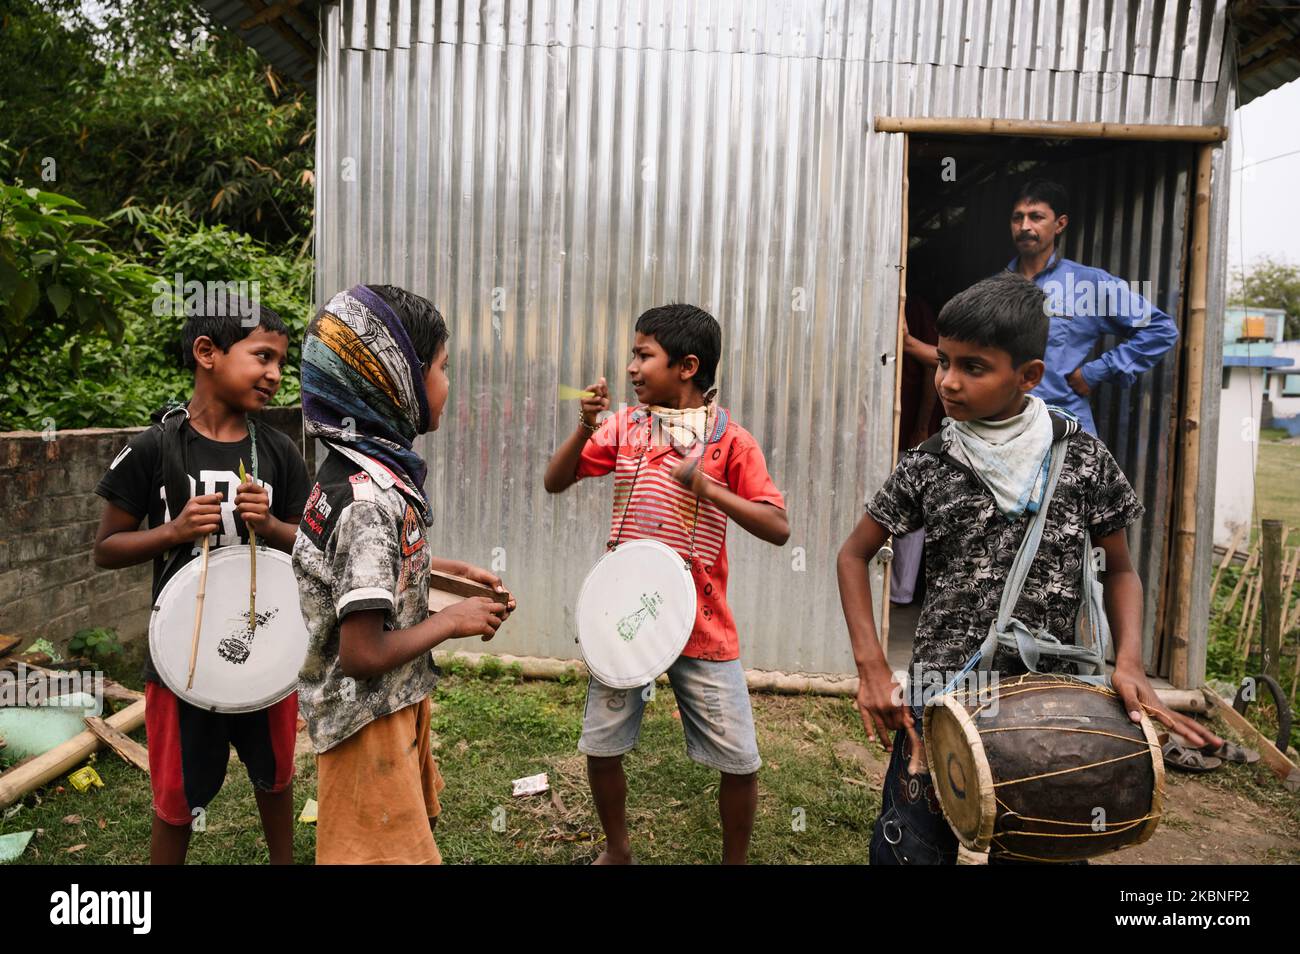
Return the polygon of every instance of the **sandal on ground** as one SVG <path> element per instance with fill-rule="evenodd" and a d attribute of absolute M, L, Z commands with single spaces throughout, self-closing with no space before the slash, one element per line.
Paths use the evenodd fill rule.
<path fill-rule="evenodd" d="M 1259 761 L 1261 755 L 1255 750 L 1241 746 L 1226 740 L 1218 749 L 1208 748 L 1201 750 L 1205 755 L 1218 758 L 1223 761 L 1244 764 L 1252 764 Z"/>
<path fill-rule="evenodd" d="M 1204 755 L 1199 751 L 1179 743 L 1172 739 L 1163 746 L 1162 751 L 1165 763 L 1169 767 L 1191 773 L 1202 773 L 1211 771 L 1221 766 L 1223 761 L 1219 758 Z"/>

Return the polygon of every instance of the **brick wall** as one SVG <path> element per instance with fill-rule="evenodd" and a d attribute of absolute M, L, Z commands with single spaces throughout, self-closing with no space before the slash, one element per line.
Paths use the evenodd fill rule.
<path fill-rule="evenodd" d="M 0 432 L 0 633 L 32 639 L 43 636 L 60 647 L 79 629 L 98 626 L 114 628 L 122 640 L 146 636 L 150 610 L 151 564 L 120 570 L 99 570 L 93 563 L 91 551 L 103 504 L 93 489 L 113 458 L 140 428 L 57 431 L 47 441 L 40 432 Z M 261 415 L 268 424 L 292 436 L 301 448 L 301 411 L 297 408 L 274 408 Z"/>

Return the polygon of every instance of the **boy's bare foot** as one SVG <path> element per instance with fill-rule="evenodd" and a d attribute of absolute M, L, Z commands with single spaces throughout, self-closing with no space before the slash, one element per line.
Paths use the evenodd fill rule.
<path fill-rule="evenodd" d="M 629 851 L 619 852 L 615 852 L 608 848 L 602 851 L 592 863 L 594 865 L 629 865 L 635 863 Z"/>

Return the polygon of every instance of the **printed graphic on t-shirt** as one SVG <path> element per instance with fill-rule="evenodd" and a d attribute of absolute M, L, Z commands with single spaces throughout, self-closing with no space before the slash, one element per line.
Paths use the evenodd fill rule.
<path fill-rule="evenodd" d="M 243 526 L 243 520 L 237 516 L 234 500 L 241 481 L 237 472 L 227 470 L 200 469 L 199 480 L 189 477 L 190 496 L 198 496 L 222 492 L 221 513 L 221 530 L 210 540 L 210 546 L 218 547 L 242 544 L 239 528 Z M 164 522 L 172 520 L 164 486 L 158 486 L 157 494 L 163 505 Z M 274 502 L 274 487 L 269 481 L 259 479 L 255 482 L 265 488 L 268 495 L 268 505 Z M 194 553 L 200 552 L 202 540 L 195 541 Z"/>

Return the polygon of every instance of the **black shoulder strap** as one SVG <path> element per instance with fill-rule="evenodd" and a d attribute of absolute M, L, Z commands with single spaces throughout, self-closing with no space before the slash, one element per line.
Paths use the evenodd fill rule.
<path fill-rule="evenodd" d="M 188 417 L 188 410 L 183 406 L 177 406 L 164 413 L 156 425 L 160 428 L 159 454 L 162 482 L 171 519 L 177 519 L 191 495 L 190 489 L 187 446 L 188 436 L 185 427 Z M 189 543 L 183 543 L 172 550 L 167 556 L 159 581 L 168 580 L 180 561 L 193 546 Z"/>

